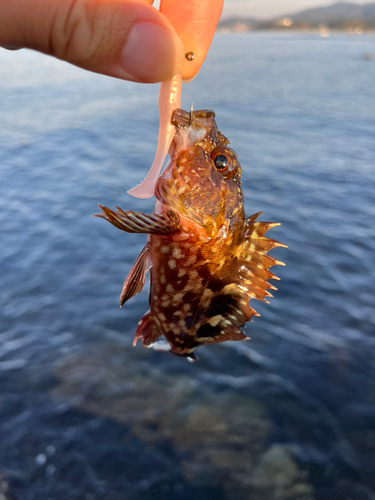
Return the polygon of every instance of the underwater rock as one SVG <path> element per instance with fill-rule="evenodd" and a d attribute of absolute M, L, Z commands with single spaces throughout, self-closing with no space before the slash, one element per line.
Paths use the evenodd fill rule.
<path fill-rule="evenodd" d="M 263 405 L 246 395 L 236 392 L 231 386 L 226 390 L 217 391 L 208 384 L 203 384 L 196 373 L 193 378 L 190 371 L 167 371 L 138 354 L 130 359 L 121 359 L 122 354 L 109 350 L 94 354 L 76 355 L 61 361 L 54 372 L 61 382 L 53 391 L 54 400 L 67 402 L 77 409 L 105 417 L 127 426 L 135 437 L 147 445 L 150 453 L 159 453 L 166 448 L 170 449 L 186 480 L 195 488 L 220 492 L 220 497 L 226 500 L 313 500 L 312 491 L 287 448 L 276 444 L 267 450 L 267 445 L 274 430 L 273 425 Z"/>
<path fill-rule="evenodd" d="M 4 479 L 2 475 L 0 473 L 0 500 L 11 500 L 11 499 L 8 493 L 8 484 Z"/>
<path fill-rule="evenodd" d="M 301 472 L 292 457 L 290 452 L 286 446 L 276 444 L 269 448 L 262 458 L 260 462 L 253 471 L 251 482 L 251 494 L 248 500 L 313 500 L 313 491 L 311 486 L 307 483 L 305 474 Z"/>

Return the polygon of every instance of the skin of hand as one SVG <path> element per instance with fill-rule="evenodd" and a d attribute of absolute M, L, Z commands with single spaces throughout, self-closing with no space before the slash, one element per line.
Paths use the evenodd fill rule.
<path fill-rule="evenodd" d="M 7 48 L 31 48 L 54 56 L 88 70 L 135 82 L 152 83 L 168 80 L 180 70 L 184 80 L 190 80 L 196 75 L 207 54 L 222 8 L 223 0 L 161 0 L 160 12 L 152 7 L 152 0 L 0 0 L 0 45 Z M 185 53 L 190 51 L 194 53 L 194 61 L 188 61 L 185 57 Z"/>

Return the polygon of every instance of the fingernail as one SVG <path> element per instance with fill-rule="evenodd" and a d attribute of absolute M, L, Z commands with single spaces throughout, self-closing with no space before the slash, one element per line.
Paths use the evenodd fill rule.
<path fill-rule="evenodd" d="M 153 83 L 166 80 L 172 77 L 180 68 L 183 62 L 184 52 L 184 48 L 180 38 L 173 30 L 155 23 L 146 21 L 142 21 L 135 24 L 131 29 L 127 37 L 126 42 L 121 55 L 121 66 L 125 71 L 141 81 L 147 83 Z"/>
<path fill-rule="evenodd" d="M 23 47 L 19 47 L 11 45 L 1 45 L 1 47 L 7 50 L 14 51 L 20 50 Z"/>

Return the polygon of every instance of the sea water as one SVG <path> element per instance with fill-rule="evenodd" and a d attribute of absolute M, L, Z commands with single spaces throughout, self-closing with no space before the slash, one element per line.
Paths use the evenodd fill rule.
<path fill-rule="evenodd" d="M 119 309 L 118 302 L 122 282 L 145 242 L 144 235 L 128 235 L 93 217 L 98 203 L 151 213 L 154 201 L 134 199 L 125 193 L 147 173 L 155 153 L 158 129 L 157 86 L 134 84 L 93 74 L 31 51 L 0 52 L 0 392 L 0 479 L 12 498 L 26 500 L 229 499 L 359 500 L 375 498 L 375 287 L 375 62 L 365 54 L 375 54 L 373 36 L 333 36 L 325 39 L 313 34 L 249 33 L 217 36 L 198 78 L 183 87 L 183 109 L 215 109 L 218 125 L 240 157 L 247 216 L 263 210 L 261 219 L 282 223 L 268 235 L 290 246 L 271 253 L 287 265 L 274 270 L 281 278 L 270 305 L 251 303 L 262 315 L 245 328 L 252 341 L 203 347 L 198 350 L 199 362 L 192 364 L 169 354 L 131 346 L 137 323 L 147 309 L 147 290 Z"/>

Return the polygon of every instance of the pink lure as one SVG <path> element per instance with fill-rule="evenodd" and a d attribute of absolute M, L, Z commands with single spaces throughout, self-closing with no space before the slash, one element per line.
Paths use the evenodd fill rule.
<path fill-rule="evenodd" d="M 180 108 L 181 87 L 182 79 L 180 72 L 170 80 L 161 83 L 159 95 L 159 105 L 160 121 L 158 145 L 156 155 L 153 164 L 146 177 L 139 185 L 128 191 L 128 194 L 138 198 L 149 198 L 154 196 L 156 182 L 162 169 L 164 162 L 175 133 L 175 128 L 172 123 L 172 114 L 175 109 Z"/>

